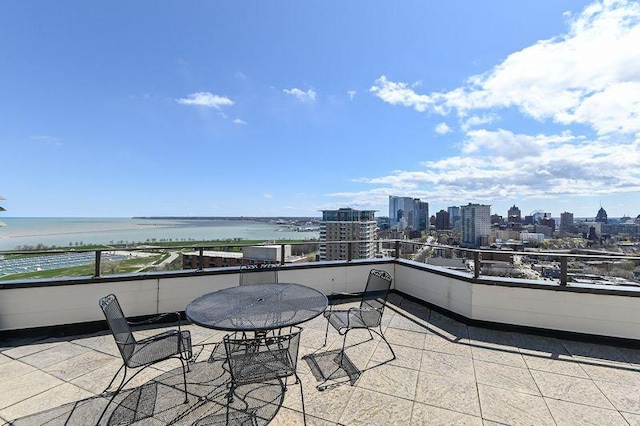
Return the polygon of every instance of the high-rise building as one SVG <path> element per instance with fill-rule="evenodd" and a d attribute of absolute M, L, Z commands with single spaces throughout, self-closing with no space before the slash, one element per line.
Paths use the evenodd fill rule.
<path fill-rule="evenodd" d="M 539 219 L 538 224 L 544 226 L 550 227 L 552 234 L 554 230 L 555 232 L 555 221 L 551 216 L 550 214 L 545 214 L 544 218 Z"/>
<path fill-rule="evenodd" d="M 349 208 L 341 208 L 337 210 L 322 210 L 323 217 L 320 226 L 320 242 L 319 260 L 336 260 L 365 259 L 375 257 L 376 251 L 375 239 L 377 223 L 375 217 L 375 210 L 356 210 Z M 329 244 L 326 242 L 338 242 Z"/>
<path fill-rule="evenodd" d="M 608 217 L 606 212 L 601 206 L 600 208 L 595 219 L 595 222 L 606 223 L 608 223 Z"/>
<path fill-rule="evenodd" d="M 446 211 L 442 209 L 440 211 L 436 213 L 435 220 L 435 226 L 436 230 L 445 230 L 450 229 L 450 221 L 449 212 Z"/>
<path fill-rule="evenodd" d="M 450 222 L 450 227 L 453 229 L 455 227 L 455 223 L 460 219 L 460 207 L 456 206 L 452 206 L 447 208 L 447 210 L 449 214 Z"/>
<path fill-rule="evenodd" d="M 416 198 L 406 197 L 389 196 L 389 211 L 390 227 L 400 230 L 408 229 L 415 231 L 420 231 L 427 230 L 429 225 L 429 216 L 428 203 Z"/>
<path fill-rule="evenodd" d="M 522 229 L 522 221 L 521 210 L 517 206 L 513 205 L 508 211 L 507 224 L 507 228 L 512 229 Z"/>
<path fill-rule="evenodd" d="M 490 217 L 490 205 L 472 204 L 470 203 L 465 206 L 461 206 L 461 219 L 462 223 L 461 234 L 461 245 L 467 247 L 478 247 L 487 244 L 491 228 Z"/>
<path fill-rule="evenodd" d="M 566 212 L 562 212 L 560 218 L 560 232 L 572 232 L 574 225 L 574 217 L 573 213 Z"/>

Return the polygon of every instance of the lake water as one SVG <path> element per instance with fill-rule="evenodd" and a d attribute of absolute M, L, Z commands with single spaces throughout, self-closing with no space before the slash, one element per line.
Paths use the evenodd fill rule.
<path fill-rule="evenodd" d="M 48 246 L 66 246 L 80 244 L 116 244 L 156 241 L 224 240 L 236 238 L 250 240 L 317 239 L 320 231 L 299 232 L 280 225 L 262 222 L 225 220 L 181 220 L 114 218 L 8 218 L 2 217 L 5 226 L 0 227 L 0 250 L 13 250 L 20 246 L 34 246 L 41 244 Z"/>

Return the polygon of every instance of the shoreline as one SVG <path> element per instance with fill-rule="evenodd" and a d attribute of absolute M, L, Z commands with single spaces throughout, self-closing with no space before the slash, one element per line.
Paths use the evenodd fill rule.
<path fill-rule="evenodd" d="M 92 219 L 43 219 L 35 220 L 9 219 L 11 227 L 3 227 L 0 231 L 0 251 L 7 251 L 29 249 L 39 246 L 50 247 L 105 246 L 119 246 L 149 243 L 174 243 L 198 241 L 214 241 L 251 240 L 255 241 L 304 240 L 317 238 L 318 232 L 302 232 L 289 229 L 282 229 L 282 224 L 259 221 L 226 221 L 186 220 L 182 222 L 174 220 L 146 219 L 115 219 L 111 221 L 102 218 Z"/>

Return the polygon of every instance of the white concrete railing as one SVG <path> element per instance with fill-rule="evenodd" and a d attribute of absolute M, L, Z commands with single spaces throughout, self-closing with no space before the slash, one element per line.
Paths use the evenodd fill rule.
<path fill-rule="evenodd" d="M 472 320 L 629 339 L 640 340 L 640 299 L 633 290 L 617 291 L 613 289 L 589 291 L 532 281 L 491 279 L 487 278 L 474 279 L 472 275 L 409 261 L 385 259 L 378 261 L 335 262 L 311 267 L 307 265 L 283 267 L 279 272 L 279 281 L 302 283 L 328 294 L 335 291 L 357 292 L 362 290 L 369 270 L 374 267 L 388 271 L 394 278 L 394 288 L 403 293 Z M 238 274 L 228 268 L 200 273 L 148 274 L 137 279 L 125 278 L 93 279 L 79 285 L 72 280 L 36 286 L 6 286 L 0 290 L 0 331 L 15 330 L 104 320 L 96 300 L 109 293 L 116 293 L 127 316 L 138 316 L 184 310 L 188 303 L 202 294 L 238 284 Z"/>
<path fill-rule="evenodd" d="M 67 280 L 65 284 L 54 282 L 37 286 L 6 286 L 0 290 L 0 331 L 71 324 L 105 320 L 97 304 L 99 298 L 111 293 L 116 294 L 126 315 L 133 316 L 152 315 L 165 312 L 184 311 L 189 302 L 206 293 L 239 284 L 239 273 L 225 273 L 215 274 L 215 269 L 204 273 L 166 274 L 149 274 L 139 280 L 123 279 L 119 281 L 111 277 L 107 279 L 95 279 L 85 283 L 78 283 L 79 280 Z M 324 267 L 282 268 L 279 272 L 279 282 L 295 282 L 304 284 L 329 294 L 334 291 L 347 292 L 361 292 L 372 264 L 361 264 L 353 263 Z M 375 263 L 376 268 L 383 269 L 392 274 L 394 265 L 391 261 Z"/>
<path fill-rule="evenodd" d="M 611 337 L 640 340 L 640 289 L 632 288 L 622 291 L 599 291 L 573 287 L 563 287 L 557 284 L 539 284 L 535 281 L 517 280 L 510 280 L 510 285 L 485 278 L 470 280 L 466 277 L 470 274 L 458 273 L 439 274 L 427 272 L 420 266 L 409 266 L 409 262 L 402 262 L 396 265 L 394 273 L 395 289 L 409 295 L 472 320 L 551 330 L 590 334 Z M 443 268 L 429 267 L 433 270 Z"/>

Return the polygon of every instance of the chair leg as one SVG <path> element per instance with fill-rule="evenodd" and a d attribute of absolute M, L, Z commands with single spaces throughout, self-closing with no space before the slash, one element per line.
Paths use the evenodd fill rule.
<path fill-rule="evenodd" d="M 120 368 L 116 373 L 105 390 L 102 394 L 106 394 L 108 390 L 111 386 L 117 376 L 124 367 L 124 372 L 122 380 L 120 384 L 117 388 L 112 394 L 108 402 L 105 406 L 99 418 L 96 423 L 96 425 L 99 425 L 107 410 L 112 403 L 116 396 L 122 389 L 126 383 L 134 377 L 137 373 L 132 376 L 129 380 L 125 380 L 127 375 L 128 370 L 126 364 L 123 364 Z"/>
<path fill-rule="evenodd" d="M 325 333 L 325 338 L 324 342 L 323 347 L 326 346 L 327 342 L 328 331 L 329 327 L 329 322 L 327 318 L 326 330 Z"/>
<path fill-rule="evenodd" d="M 127 374 L 126 366 L 124 363 L 114 375 L 110 382 L 106 387 L 102 393 L 103 394 L 107 393 L 107 392 L 114 382 L 116 378 L 120 372 L 123 368 L 125 369 L 123 378 L 120 385 L 119 385 L 117 389 L 119 390 L 123 384 Z"/>
<path fill-rule="evenodd" d="M 300 388 L 302 405 L 303 413 L 303 421 L 305 426 L 306 426 L 306 413 L 305 409 L 304 398 L 303 385 L 297 373 L 295 374 L 296 378 L 296 383 L 299 383 Z"/>
<path fill-rule="evenodd" d="M 187 389 L 186 374 L 186 370 L 188 367 L 188 362 L 186 363 L 187 365 L 185 365 L 185 360 L 182 359 L 182 357 L 180 357 L 180 361 L 182 365 L 183 376 L 184 384 L 184 388 L 185 398 L 184 402 L 185 404 L 188 403 L 188 394 Z"/>
<path fill-rule="evenodd" d="M 341 351 L 340 356 L 340 366 L 342 366 L 344 357 L 345 351 L 346 338 L 349 331 L 347 328 L 343 336 L 343 342 Z"/>
<path fill-rule="evenodd" d="M 378 327 L 380 328 L 380 332 L 376 331 L 378 330 L 373 329 L 371 330 L 377 334 L 384 340 L 392 354 L 392 360 L 395 360 L 396 358 L 395 351 L 394 353 L 393 349 L 387 340 L 382 331 L 381 325 Z"/>
<path fill-rule="evenodd" d="M 373 340 L 373 336 L 371 331 L 368 327 L 367 330 L 369 332 L 370 336 L 370 340 Z"/>

